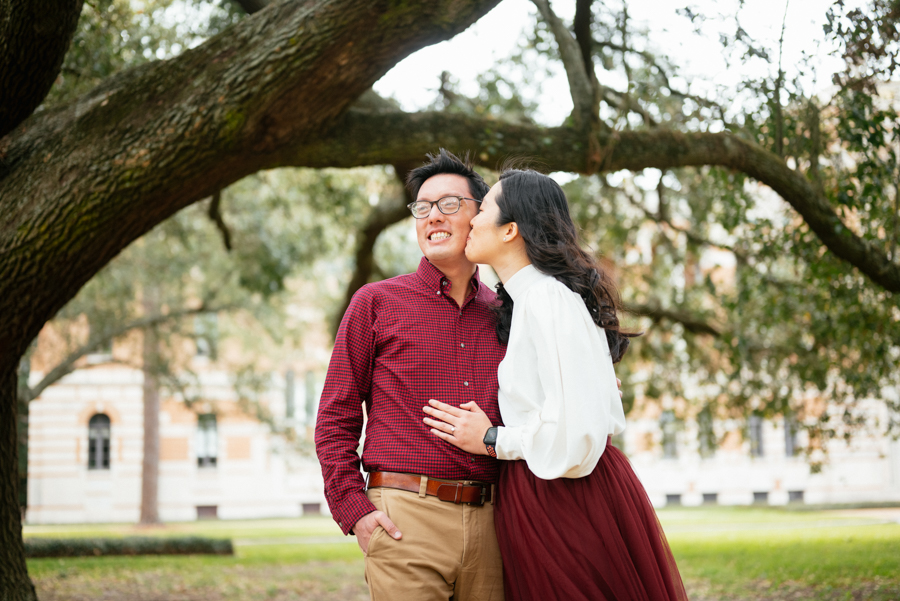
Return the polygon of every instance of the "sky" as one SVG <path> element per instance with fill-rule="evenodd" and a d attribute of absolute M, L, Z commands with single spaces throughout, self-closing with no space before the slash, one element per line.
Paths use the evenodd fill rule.
<path fill-rule="evenodd" d="M 418 110 L 424 108 L 435 99 L 441 71 L 449 71 L 458 81 L 462 92 L 472 94 L 477 88 L 475 83 L 477 75 L 492 68 L 496 62 L 512 54 L 528 28 L 533 27 L 536 9 L 530 0 L 503 0 L 497 7 L 467 30 L 451 40 L 420 50 L 400 63 L 375 84 L 378 93 L 396 98 L 405 110 Z M 733 85 L 747 75 L 766 75 L 763 63 L 732 68 L 725 63 L 718 32 L 734 32 L 734 21 L 724 17 L 736 13 L 738 0 L 695 0 L 691 2 L 673 2 L 669 0 L 629 0 L 628 7 L 634 26 L 648 29 L 652 48 L 667 55 L 691 81 L 691 92 L 701 94 L 712 90 L 714 84 Z M 827 9 L 834 0 L 747 0 L 739 13 L 741 24 L 748 34 L 776 55 L 783 21 L 785 25 L 783 64 L 786 70 L 801 60 L 804 51 L 815 56 L 819 75 L 816 81 L 807 82 L 811 89 L 822 90 L 830 86 L 830 74 L 841 64 L 827 53 L 822 29 Z M 572 109 L 564 73 L 558 68 L 555 76 L 542 86 L 542 101 L 537 120 L 548 125 L 558 124 Z M 675 11 L 687 5 L 695 12 L 714 17 L 704 23 L 698 36 L 689 19 Z M 570 22 L 575 10 L 575 0 L 554 0 L 551 4 L 556 14 Z"/>

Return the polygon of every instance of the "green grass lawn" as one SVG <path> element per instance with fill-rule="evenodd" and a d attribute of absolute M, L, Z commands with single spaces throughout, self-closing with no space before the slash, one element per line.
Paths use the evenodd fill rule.
<path fill-rule="evenodd" d="M 193 535 L 233 538 L 236 556 L 124 557 L 29 560 L 29 569 L 43 601 L 92 599 L 153 600 L 334 600 L 367 599 L 362 559 L 353 539 L 344 538 L 329 518 L 306 518 L 290 520 L 212 521 L 173 524 L 158 528 L 140 528 L 128 525 L 51 526 L 26 527 L 24 536 L 170 536 Z M 735 508 L 664 509 L 658 512 L 692 599 L 700 601 L 718 599 L 829 599 L 900 600 L 900 524 L 881 519 L 848 516 L 835 512 L 814 511 L 804 512 L 755 507 Z"/>
<path fill-rule="evenodd" d="M 716 599 L 900 599 L 900 525 L 879 519 L 845 516 L 838 512 L 798 512 L 769 508 L 730 508 L 661 510 L 659 514 L 680 569 L 690 591 L 700 593 L 702 597 Z"/>

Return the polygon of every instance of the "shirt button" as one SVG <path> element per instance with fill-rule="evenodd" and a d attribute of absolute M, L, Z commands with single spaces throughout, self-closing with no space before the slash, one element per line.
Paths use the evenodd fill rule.
<path fill-rule="evenodd" d="M 468 386 L 469 384 L 466 380 L 464 383 L 464 386 Z"/>
<path fill-rule="evenodd" d="M 442 294 L 441 293 L 441 291 L 439 290 L 435 293 L 438 295 Z"/>
<path fill-rule="evenodd" d="M 464 348 L 465 346 L 464 342 L 463 344 L 462 342 L 460 346 Z"/>

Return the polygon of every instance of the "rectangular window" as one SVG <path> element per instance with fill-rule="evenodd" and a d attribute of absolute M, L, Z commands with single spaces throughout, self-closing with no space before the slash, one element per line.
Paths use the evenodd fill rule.
<path fill-rule="evenodd" d="M 750 444 L 750 452 L 752 457 L 760 457 L 764 456 L 763 437 L 763 417 L 755 414 L 750 416 L 748 425 Z"/>
<path fill-rule="evenodd" d="M 198 416 L 197 445 L 197 461 L 199 467 L 216 467 L 218 451 L 217 423 L 215 414 L 203 414 Z"/>
<path fill-rule="evenodd" d="M 768 492 L 753 492 L 753 500 L 754 504 L 768 504 Z"/>
<path fill-rule="evenodd" d="M 674 410 L 664 410 L 660 419 L 660 427 L 662 431 L 663 458 L 677 458 L 677 444 L 676 440 L 677 426 Z"/>
<path fill-rule="evenodd" d="M 681 506 L 681 494 L 666 494 L 666 506 Z"/>
<path fill-rule="evenodd" d="M 789 414 L 784 417 L 785 443 L 785 453 L 786 457 L 794 457 L 797 452 L 796 436 L 797 432 L 797 427 L 795 418 Z"/>
<path fill-rule="evenodd" d="M 717 497 L 717 493 L 703 493 L 702 498 L 703 496 L 703 504 L 708 505 L 715 505 L 718 501 Z"/>
<path fill-rule="evenodd" d="M 789 503 L 804 503 L 804 490 L 794 490 L 792 491 L 788 491 L 789 499 Z"/>
<path fill-rule="evenodd" d="M 288 420 L 294 418 L 296 410 L 295 392 L 295 372 L 290 368 L 286 373 L 285 378 L 285 416 Z"/>
<path fill-rule="evenodd" d="M 714 456 L 717 445 L 713 428 L 713 420 L 712 407 L 708 404 L 700 412 L 697 417 L 700 456 L 704 458 L 710 458 Z"/>
<path fill-rule="evenodd" d="M 320 503 L 302 503 L 302 515 L 321 515 L 321 507 Z"/>

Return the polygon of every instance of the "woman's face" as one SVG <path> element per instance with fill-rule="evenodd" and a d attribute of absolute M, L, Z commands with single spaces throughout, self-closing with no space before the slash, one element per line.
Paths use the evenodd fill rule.
<path fill-rule="evenodd" d="M 497 183 L 491 189 L 480 204 L 478 212 L 470 222 L 471 228 L 465 248 L 465 253 L 468 260 L 474 263 L 492 264 L 504 250 L 503 237 L 505 228 L 497 225 L 499 214 L 499 208 L 495 200 L 496 196 L 501 192 L 501 183 Z"/>

